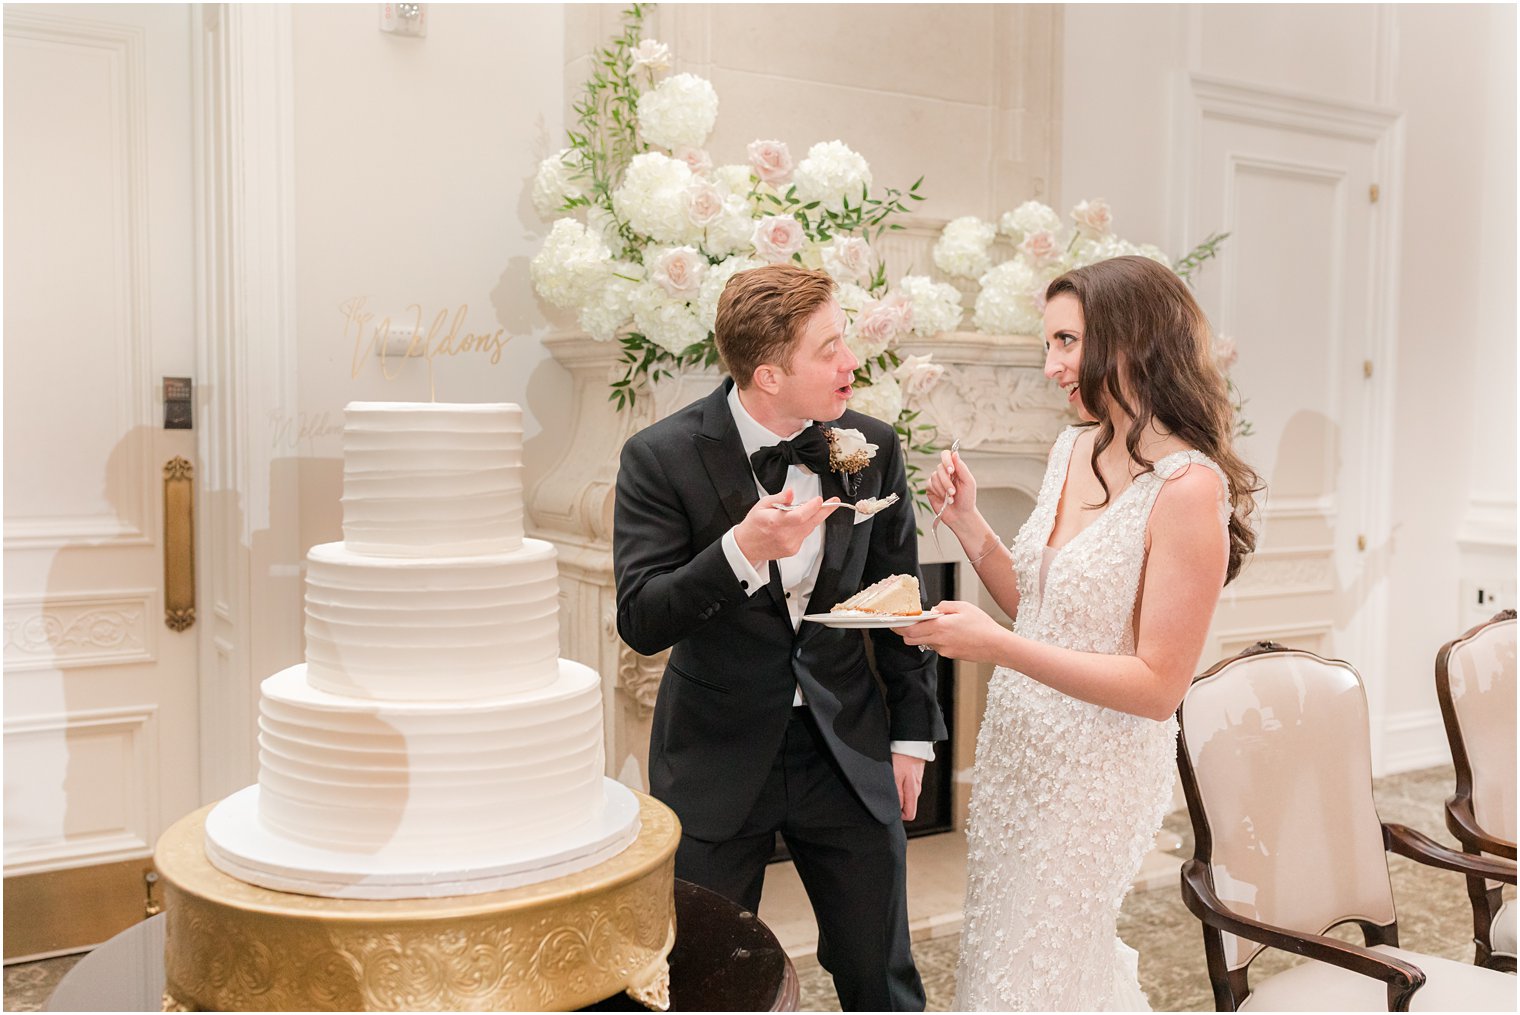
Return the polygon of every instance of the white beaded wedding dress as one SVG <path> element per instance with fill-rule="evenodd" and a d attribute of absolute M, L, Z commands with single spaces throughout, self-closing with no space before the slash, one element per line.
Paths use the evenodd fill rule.
<path fill-rule="evenodd" d="M 1138 982 L 1136 952 L 1117 938 L 1115 917 L 1169 806 L 1175 760 L 1176 718 L 1161 722 L 1086 703 L 1001 666 L 992 676 L 978 741 L 968 831 L 968 881 L 955 1010 L 1150 1010 Z M 1078 427 L 1063 432 L 1053 449 L 1036 506 L 1010 547 L 1020 595 L 1015 630 L 1021 636 L 1078 651 L 1120 655 L 1134 653 L 1133 615 L 1144 561 L 1147 519 L 1165 480 L 1195 462 L 1214 470 L 1226 485 L 1220 524 L 1228 521 L 1227 480 L 1214 462 L 1195 450 L 1168 454 L 1113 499 L 1104 511 L 1058 552 L 1047 549 Z"/>

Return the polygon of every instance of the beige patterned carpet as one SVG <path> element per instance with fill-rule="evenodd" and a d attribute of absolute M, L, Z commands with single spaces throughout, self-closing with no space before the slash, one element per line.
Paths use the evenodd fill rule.
<path fill-rule="evenodd" d="M 1176 890 L 1160 889 L 1128 896 L 1118 925 L 1121 936 L 1140 952 L 1140 976 L 1153 1008 L 1159 1011 L 1205 1011 L 1213 1008 L 1198 922 L 1186 911 Z M 1462 878 L 1389 855 L 1389 864 L 1398 911 L 1401 945 L 1463 961 L 1471 961 L 1471 913 Z M 1374 786 L 1381 818 L 1407 824 L 1443 842 L 1455 845 L 1445 831 L 1441 808 L 1455 781 L 1450 767 L 1441 767 L 1379 779 Z M 56 983 L 79 958 L 69 957 L 5 967 L 4 1008 L 14 1011 L 41 1010 Z M 925 983 L 930 1011 L 947 1011 L 952 1003 L 959 937 L 949 936 L 915 944 L 915 954 Z M 800 969 L 803 1011 L 839 1011 L 835 993 L 826 973 L 814 965 Z M 1270 952 L 1252 966 L 1257 977 L 1289 965 L 1288 956 Z M 1191 853 L 1191 831 L 1184 813 L 1170 816 L 1167 827 L 1184 838 L 1183 856 Z M 1333 933 L 1353 942 L 1360 939 L 1357 931 L 1345 929 Z"/>

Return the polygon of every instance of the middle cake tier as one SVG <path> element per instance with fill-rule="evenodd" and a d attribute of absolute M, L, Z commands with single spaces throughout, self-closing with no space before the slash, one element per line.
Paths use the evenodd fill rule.
<path fill-rule="evenodd" d="M 558 586 L 555 548 L 546 541 L 526 539 L 521 549 L 508 553 L 456 558 L 395 558 L 356 553 L 341 543 L 318 544 L 309 552 L 306 586 L 307 675 L 313 687 L 335 694 L 394 701 L 467 701 L 505 696 L 547 687 L 558 675 L 559 638 L 557 608 Z"/>

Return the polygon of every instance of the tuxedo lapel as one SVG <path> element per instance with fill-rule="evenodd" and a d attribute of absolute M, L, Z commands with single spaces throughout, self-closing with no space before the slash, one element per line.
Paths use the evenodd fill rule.
<path fill-rule="evenodd" d="M 740 524 L 760 499 L 755 478 L 727 400 L 732 380 L 727 379 L 705 400 L 702 431 L 692 434 L 693 445 L 714 487 L 715 492 L 732 526 Z M 772 565 L 766 591 L 784 616 L 787 612 L 777 570 Z"/>
<path fill-rule="evenodd" d="M 727 388 L 731 381 L 726 381 L 705 401 L 702 431 L 692 434 L 693 443 L 732 526 L 741 523 L 759 499 L 755 478 L 744 452 L 743 444 L 727 402 Z"/>

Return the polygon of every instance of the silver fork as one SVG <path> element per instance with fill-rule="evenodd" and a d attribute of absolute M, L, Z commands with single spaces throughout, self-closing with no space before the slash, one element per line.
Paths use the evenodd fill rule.
<path fill-rule="evenodd" d="M 944 553 L 938 539 L 937 530 L 942 515 L 952 502 L 953 498 L 947 496 L 940 509 L 933 517 L 931 521 L 931 534 L 935 541 L 937 550 Z M 957 436 L 952 442 L 949 451 L 952 458 L 959 452 L 960 441 Z"/>
<path fill-rule="evenodd" d="M 897 493 L 893 493 L 884 498 L 870 498 L 854 504 L 832 500 L 824 502 L 824 507 L 841 507 L 850 508 L 859 514 L 868 515 L 873 515 L 896 503 L 899 499 Z M 773 508 L 780 511 L 791 511 L 799 509 L 802 505 L 794 504 L 775 504 Z"/>

